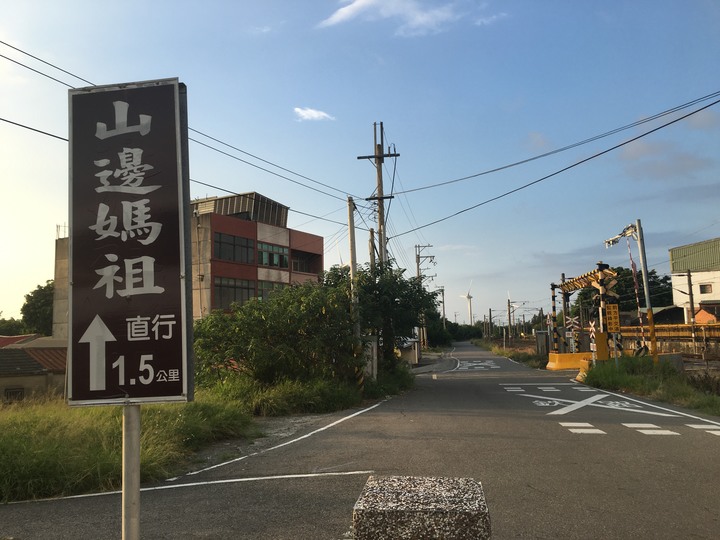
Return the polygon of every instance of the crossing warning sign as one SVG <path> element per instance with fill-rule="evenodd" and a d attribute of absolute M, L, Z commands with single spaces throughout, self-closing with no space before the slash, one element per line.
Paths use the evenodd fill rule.
<path fill-rule="evenodd" d="M 606 304 L 606 321 L 607 331 L 610 333 L 620 333 L 620 327 L 619 308 L 618 304 Z"/>

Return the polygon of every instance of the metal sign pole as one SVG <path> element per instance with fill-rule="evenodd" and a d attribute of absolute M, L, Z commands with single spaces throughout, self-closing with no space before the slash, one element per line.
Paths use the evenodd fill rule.
<path fill-rule="evenodd" d="M 123 434 L 122 457 L 122 540 L 140 540 L 140 439 L 141 425 L 139 404 L 128 404 L 123 407 Z"/>

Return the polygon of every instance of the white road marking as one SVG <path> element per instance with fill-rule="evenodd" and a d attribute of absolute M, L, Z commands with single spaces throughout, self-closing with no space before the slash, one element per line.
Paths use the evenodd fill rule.
<path fill-rule="evenodd" d="M 683 413 L 672 414 L 631 408 L 620 408 L 616 406 L 601 404 L 603 403 L 590 403 L 589 406 L 614 410 L 620 410 L 642 414 L 666 417 L 676 417 L 680 415 L 689 416 Z M 554 400 L 559 402 L 563 402 L 576 405 L 581 403 L 585 403 L 587 400 L 577 402 L 573 400 L 556 397 Z M 599 394 L 598 395 L 597 399 L 600 399 L 608 397 L 612 395 L 625 398 L 643 404 L 643 402 L 615 394 L 611 393 L 609 395 Z M 548 398 L 546 396 L 542 396 L 527 394 L 517 394 L 521 396 L 544 400 Z M 658 408 L 662 410 L 670 410 L 648 404 L 644 404 L 651 407 Z M 554 411 L 547 414 L 566 414 L 558 411 Z"/>
<path fill-rule="evenodd" d="M 547 415 L 563 415 L 591 404 L 596 401 L 603 399 L 608 396 L 601 394 L 597 394 L 592 396 L 591 396 L 584 400 L 576 402 L 572 402 L 572 404 L 557 410 L 551 412 Z"/>
<path fill-rule="evenodd" d="M 720 436 L 720 426 L 712 424 L 686 424 L 686 426 L 694 429 L 701 430 L 705 430 L 707 433 Z"/>
<path fill-rule="evenodd" d="M 172 489 L 203 486 L 223 484 L 288 479 L 297 479 L 327 477 L 349 476 L 358 475 L 370 475 L 374 473 L 374 469 L 365 471 L 334 472 L 322 473 L 294 474 L 272 476 L 239 478 L 218 480 L 166 485 L 142 488 L 139 490 L 142 492 L 148 492 Z M 8 504 L 19 504 L 44 501 L 54 501 L 66 499 L 77 499 L 97 497 L 122 494 L 122 491 L 108 491 L 106 492 L 76 495 L 56 498 L 14 502 Z"/>
<path fill-rule="evenodd" d="M 326 430 L 354 417 L 370 411 L 389 400 L 386 399 L 370 407 L 363 409 L 316 430 L 297 438 L 257 452 L 243 456 L 199 470 L 188 473 L 187 476 L 192 476 L 210 470 L 225 466 L 251 457 L 269 452 L 297 442 L 310 437 L 316 434 Z M 180 477 L 177 477 L 166 480 L 169 481 L 177 480 Z"/>
<path fill-rule="evenodd" d="M 643 434 L 650 435 L 681 435 L 678 433 L 670 430 L 662 429 L 658 426 L 653 424 L 631 423 L 623 423 L 622 425 L 629 428 L 634 429 Z"/>
<path fill-rule="evenodd" d="M 558 423 L 564 427 L 568 428 L 570 432 L 578 434 L 607 434 L 604 431 L 596 428 L 589 423 L 562 422 Z"/>

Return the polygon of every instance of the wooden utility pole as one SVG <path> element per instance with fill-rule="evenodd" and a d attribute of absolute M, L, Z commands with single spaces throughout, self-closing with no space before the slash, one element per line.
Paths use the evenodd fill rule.
<path fill-rule="evenodd" d="M 380 137 L 380 143 L 377 142 L 378 138 L 378 124 L 374 123 L 374 155 L 358 156 L 357 159 L 374 159 L 376 169 L 377 189 L 377 196 L 367 198 L 367 201 L 376 200 L 378 205 L 378 248 L 379 258 L 381 265 L 387 261 L 387 239 L 385 222 L 384 200 L 393 198 L 392 195 L 386 197 L 384 194 L 382 168 L 385 157 L 399 157 L 400 154 L 394 153 L 384 153 L 384 135 L 383 124 L 381 121 L 379 125 Z"/>

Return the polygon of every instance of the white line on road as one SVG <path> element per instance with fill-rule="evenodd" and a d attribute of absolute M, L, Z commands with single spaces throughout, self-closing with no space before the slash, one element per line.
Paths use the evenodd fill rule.
<path fill-rule="evenodd" d="M 609 405 L 605 405 L 601 403 L 591 403 L 590 406 L 593 407 L 624 411 L 665 417 L 676 417 L 680 415 L 690 416 L 683 413 L 672 414 L 657 412 L 640 409 L 620 407 Z M 598 394 L 602 397 L 608 397 L 611 395 L 619 397 L 649 406 L 659 408 L 663 410 L 668 410 L 649 404 L 644 403 L 640 401 L 617 394 L 609 393 L 608 395 Z M 553 397 L 553 400 L 557 402 L 565 402 L 571 404 L 584 403 L 557 397 Z M 516 394 L 521 396 L 545 400 L 548 396 L 541 396 L 526 394 Z M 552 412 L 547 414 L 553 414 Z"/>
<path fill-rule="evenodd" d="M 337 425 L 345 421 L 370 411 L 389 400 L 386 399 L 370 407 L 363 409 L 316 430 L 297 438 L 280 444 L 264 450 L 243 456 L 199 470 L 188 473 L 187 476 L 194 475 L 221 467 L 258 455 L 289 445 L 310 437 Z M 169 481 L 177 480 L 177 477 L 166 480 Z"/>
<path fill-rule="evenodd" d="M 584 400 L 572 403 L 572 404 L 557 410 L 551 412 L 547 415 L 563 415 L 586 406 L 591 404 L 596 401 L 603 399 L 608 396 L 601 394 L 597 394 L 592 396 L 591 396 Z"/>
<path fill-rule="evenodd" d="M 181 488 L 247 482 L 288 479 L 295 479 L 365 475 L 373 474 L 374 470 L 361 471 L 336 472 L 320 473 L 296 474 L 256 477 L 238 478 L 166 485 L 142 488 L 141 487 L 140 492 L 148 492 Z M 8 503 L 11 504 L 18 504 L 47 501 L 53 501 L 69 499 L 79 499 L 97 497 L 112 495 L 119 495 L 123 492 L 118 490 L 98 493 L 84 494 L 48 499 L 40 499 L 29 501 L 23 501 Z"/>

